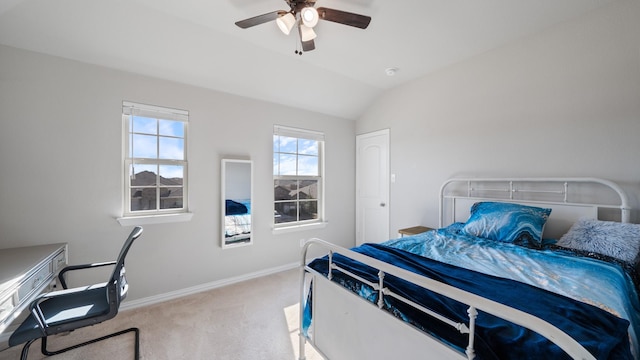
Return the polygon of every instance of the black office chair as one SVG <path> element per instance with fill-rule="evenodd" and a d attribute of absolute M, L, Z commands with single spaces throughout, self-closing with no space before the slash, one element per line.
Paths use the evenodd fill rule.
<path fill-rule="evenodd" d="M 132 244 L 142 233 L 143 229 L 139 227 L 135 227 L 125 242 L 116 261 L 82 265 L 68 266 L 61 270 L 58 276 L 60 283 L 64 289 L 43 294 L 30 304 L 30 314 L 9 338 L 9 346 L 15 346 L 26 342 L 21 353 L 21 360 L 26 360 L 30 345 L 38 339 L 42 339 L 41 349 L 43 354 L 47 356 L 55 355 L 116 336 L 130 332 L 135 332 L 135 359 L 139 359 L 139 329 L 134 327 L 75 345 L 56 351 L 47 350 L 47 337 L 53 335 L 100 323 L 110 319 L 116 316 L 121 302 L 127 294 L 128 286 L 125 276 L 124 260 Z M 100 267 L 114 265 L 114 269 L 108 282 L 84 287 L 68 289 L 64 276 L 67 271 Z"/>

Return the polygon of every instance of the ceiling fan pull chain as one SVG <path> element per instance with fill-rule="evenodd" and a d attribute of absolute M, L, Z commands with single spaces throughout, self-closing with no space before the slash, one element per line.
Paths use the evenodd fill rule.
<path fill-rule="evenodd" d="M 297 38 L 295 41 L 296 47 L 296 51 L 295 49 L 294 53 L 301 56 L 303 53 L 302 49 L 300 49 L 301 44 L 299 40 Z"/>

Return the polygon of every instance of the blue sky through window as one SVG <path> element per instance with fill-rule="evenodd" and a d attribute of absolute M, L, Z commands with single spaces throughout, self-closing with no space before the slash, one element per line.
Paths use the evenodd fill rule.
<path fill-rule="evenodd" d="M 284 136 L 274 135 L 274 175 L 318 176 L 319 172 L 318 141 Z"/>
<path fill-rule="evenodd" d="M 159 119 L 136 116 L 132 116 L 130 130 L 132 133 L 130 137 L 130 156 L 134 158 L 156 159 L 179 160 L 185 160 L 185 144 L 184 139 L 185 125 L 183 121 L 178 121 Z M 162 166 L 160 170 L 160 176 L 167 178 L 184 178 L 184 170 L 182 166 Z M 151 171 L 157 174 L 158 170 L 156 166 L 151 166 L 136 164 L 135 169 L 136 174 L 142 171 Z"/>

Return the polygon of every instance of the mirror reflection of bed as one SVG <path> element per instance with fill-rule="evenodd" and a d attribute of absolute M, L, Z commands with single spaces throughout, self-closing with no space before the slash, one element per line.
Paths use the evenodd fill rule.
<path fill-rule="evenodd" d="M 252 243 L 252 213 L 251 209 L 252 189 L 252 165 L 250 160 L 245 160 L 223 159 L 221 172 L 222 176 L 221 186 L 222 202 L 222 248 L 235 246 L 248 245 Z"/>

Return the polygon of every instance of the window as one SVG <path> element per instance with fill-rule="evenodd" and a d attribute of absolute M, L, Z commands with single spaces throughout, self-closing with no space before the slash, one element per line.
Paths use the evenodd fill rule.
<path fill-rule="evenodd" d="M 182 213 L 187 212 L 187 134 L 188 112 L 185 111 L 127 102 L 123 102 L 124 140 L 124 216 L 159 215 Z"/>
<path fill-rule="evenodd" d="M 275 227 L 282 227 L 322 222 L 322 195 L 323 183 L 322 179 L 323 161 L 324 134 L 311 131 L 284 127 L 275 125 L 274 129 L 273 142 L 274 208 L 274 221 Z"/>

